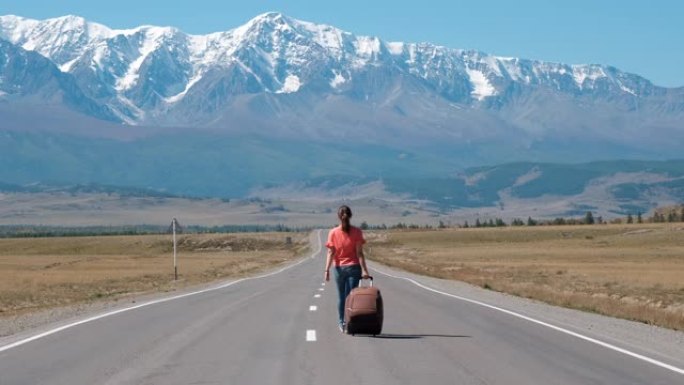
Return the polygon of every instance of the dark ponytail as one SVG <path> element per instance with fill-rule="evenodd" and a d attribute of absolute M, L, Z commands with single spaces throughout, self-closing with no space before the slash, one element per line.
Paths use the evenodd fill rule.
<path fill-rule="evenodd" d="M 347 214 L 347 218 L 350 219 L 352 216 L 352 212 L 349 206 L 345 205 L 341 205 L 338 209 L 338 218 L 341 220 L 343 212 Z M 342 230 L 347 234 L 350 230 L 350 224 L 346 229 L 345 226 L 341 225 Z"/>

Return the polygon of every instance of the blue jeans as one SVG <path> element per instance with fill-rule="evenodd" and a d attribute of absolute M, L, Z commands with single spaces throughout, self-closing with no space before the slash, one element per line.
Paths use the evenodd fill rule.
<path fill-rule="evenodd" d="M 361 266 L 357 263 L 356 265 L 344 266 L 338 266 L 334 268 L 333 273 L 338 292 L 338 307 L 339 323 L 343 325 L 344 319 L 344 310 L 346 297 L 348 296 L 352 289 L 358 287 L 361 276 Z"/>

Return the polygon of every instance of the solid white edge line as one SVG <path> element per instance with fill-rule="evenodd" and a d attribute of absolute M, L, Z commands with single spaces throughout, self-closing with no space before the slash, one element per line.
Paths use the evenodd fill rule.
<path fill-rule="evenodd" d="M 152 305 L 179 299 L 208 292 L 222 289 L 245 281 L 265 278 L 279 274 L 300 264 L 307 261 L 310 258 L 305 258 L 298 262 L 280 269 L 274 272 L 258 276 L 244 278 L 226 283 L 218 286 L 175 296 L 146 302 L 141 304 L 109 312 L 94 316 L 53 329 L 47 331 L 0 347 L 0 353 L 8 350 L 45 337 L 73 327 L 132 310 Z M 319 241 L 318 250 L 312 254 L 311 258 L 313 258 L 321 251 L 322 247 L 320 240 L 320 234 L 321 230 L 317 230 L 318 232 L 317 238 Z"/>
<path fill-rule="evenodd" d="M 410 278 L 397 276 L 382 271 L 377 269 L 372 269 L 384 275 L 394 278 L 406 280 L 426 290 L 471 303 L 502 312 L 555 330 L 575 337 L 604 347 L 627 355 L 644 361 L 680 374 L 684 374 L 684 369 L 653 359 L 607 343 L 563 328 L 508 310 L 482 302 L 464 297 L 440 291 L 420 283 Z"/>
<path fill-rule="evenodd" d="M 306 337 L 306 341 L 313 342 L 317 341 L 316 336 L 316 330 L 307 330 Z"/>

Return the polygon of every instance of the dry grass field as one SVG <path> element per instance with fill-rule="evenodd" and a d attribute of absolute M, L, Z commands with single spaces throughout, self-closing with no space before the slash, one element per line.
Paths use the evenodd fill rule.
<path fill-rule="evenodd" d="M 463 281 L 494 290 L 544 301 L 552 304 L 605 314 L 678 330 L 684 330 L 684 223 L 669 224 L 651 224 L 486 228 L 374 232 L 369 232 L 369 258 L 376 261 L 420 274 Z"/>
<path fill-rule="evenodd" d="M 191 234 L 178 236 L 178 281 L 174 281 L 172 237 L 168 235 L 77 237 L 0 239 L 0 316 L 11 316 L 52 307 L 76 304 L 103 299 L 115 299 L 126 295 L 174 290 L 181 287 L 226 278 L 236 278 L 295 259 L 307 252 L 309 247 L 308 234 L 296 233 L 241 233 L 237 234 Z"/>

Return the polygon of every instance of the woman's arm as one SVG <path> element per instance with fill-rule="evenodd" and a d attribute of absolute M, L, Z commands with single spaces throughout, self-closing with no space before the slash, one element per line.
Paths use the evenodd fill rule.
<path fill-rule="evenodd" d="M 365 255 L 363 251 L 363 245 L 359 242 L 356 247 L 356 253 L 359 260 L 360 265 L 362 269 L 362 277 L 366 277 L 369 276 L 367 266 L 366 267 Z"/>
<path fill-rule="evenodd" d="M 335 251 L 334 247 L 332 247 L 328 249 L 327 254 L 325 268 L 324 277 L 325 281 L 329 281 L 329 280 L 330 274 L 329 276 L 331 266 L 332 264 L 333 258 Z"/>

